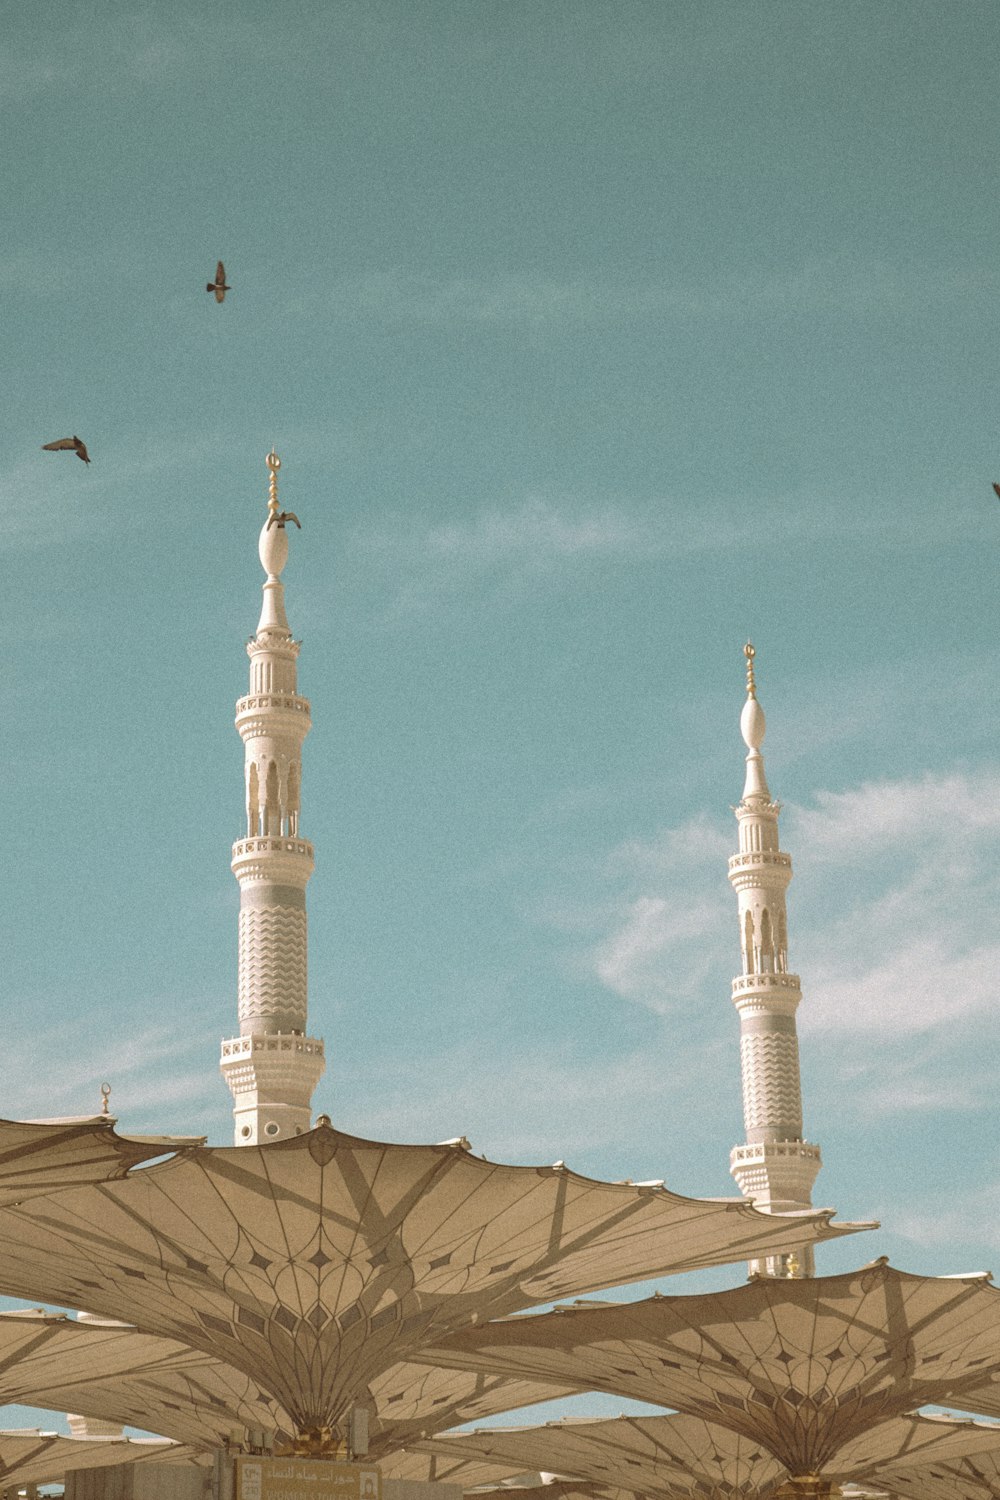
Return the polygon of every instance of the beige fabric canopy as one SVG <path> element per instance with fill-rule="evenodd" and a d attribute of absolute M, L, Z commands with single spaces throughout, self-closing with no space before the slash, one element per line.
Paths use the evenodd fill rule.
<path fill-rule="evenodd" d="M 427 1453 L 411 1448 L 395 1452 L 379 1462 L 379 1467 L 384 1478 L 433 1482 L 460 1485 L 465 1489 L 494 1485 L 512 1475 L 510 1463 L 480 1460 L 465 1456 L 451 1457 L 447 1454 Z M 517 1477 L 529 1482 L 537 1477 L 534 1473 L 522 1475 L 518 1472 Z"/>
<path fill-rule="evenodd" d="M 509 1481 L 497 1487 L 477 1489 L 474 1493 L 483 1500 L 634 1500 L 634 1492 L 624 1489 L 587 1481 L 567 1479 L 547 1479 L 544 1483 L 539 1475 L 537 1483 L 529 1485 Z"/>
<path fill-rule="evenodd" d="M 1000 1371 L 1000 1293 L 985 1277 L 939 1278 L 908 1275 L 879 1262 L 850 1274 L 799 1280 L 760 1279 L 732 1291 L 696 1296 L 654 1298 L 631 1304 L 572 1307 L 537 1316 L 514 1318 L 468 1329 L 437 1346 L 429 1343 L 419 1357 L 432 1362 L 575 1385 L 669 1406 L 726 1426 L 765 1447 L 796 1476 L 823 1471 L 839 1449 L 877 1423 L 925 1404 L 938 1403 Z"/>
<path fill-rule="evenodd" d="M 1000 1427 L 943 1418 L 916 1417 L 912 1420 L 919 1431 L 914 1446 L 897 1460 L 884 1462 L 872 1471 L 871 1483 L 901 1500 L 996 1500 L 1000 1495 Z"/>
<path fill-rule="evenodd" d="M 456 1426 L 570 1394 L 570 1390 L 554 1389 L 549 1383 L 427 1367 L 413 1363 L 400 1363 L 372 1381 L 369 1392 L 375 1409 L 370 1431 L 370 1453 L 380 1459 L 425 1436 Z"/>
<path fill-rule="evenodd" d="M 947 1461 L 1000 1446 L 1000 1426 L 952 1416 L 911 1414 L 876 1425 L 838 1450 L 833 1466 L 840 1475 L 855 1474 L 871 1477 L 873 1484 L 883 1470 L 922 1467 L 941 1461 Z"/>
<path fill-rule="evenodd" d="M 147 1461 L 178 1463 L 194 1461 L 194 1455 L 184 1447 L 151 1439 L 79 1439 L 33 1429 L 0 1432 L 0 1490 L 16 1490 L 19 1486 L 61 1481 L 67 1471 L 105 1467 Z"/>
<path fill-rule="evenodd" d="M 252 1426 L 277 1431 L 292 1427 L 286 1414 L 246 1375 L 201 1350 L 118 1323 L 79 1322 L 63 1314 L 36 1312 L 0 1313 L 0 1404 L 19 1404 L 75 1413 L 156 1433 L 196 1447 L 214 1447 L 226 1440 L 234 1426 Z"/>
<path fill-rule="evenodd" d="M 688 1415 L 622 1417 L 600 1420 L 565 1420 L 528 1428 L 491 1428 L 430 1439 L 420 1444 L 420 1450 L 454 1462 L 463 1454 L 473 1463 L 507 1463 L 511 1473 L 533 1469 L 653 1496 L 660 1500 L 731 1500 L 747 1494 L 767 1500 L 788 1477 L 787 1470 L 760 1444 L 730 1430 Z"/>
<path fill-rule="evenodd" d="M 16 1403 L 78 1413 L 161 1434 L 180 1442 L 210 1448 L 222 1444 L 235 1428 L 256 1427 L 290 1437 L 294 1425 L 286 1412 L 263 1392 L 252 1378 L 208 1354 L 171 1339 L 143 1333 L 127 1325 L 77 1321 L 61 1313 L 0 1313 L 0 1404 Z M 370 1411 L 370 1451 L 373 1457 L 400 1447 L 414 1438 L 553 1397 L 551 1385 L 403 1363 L 393 1366 L 373 1381 L 364 1400 Z"/>
<path fill-rule="evenodd" d="M 993 1451 L 946 1462 L 942 1461 L 926 1468 L 887 1470 L 879 1476 L 880 1485 L 897 1500 L 996 1500 L 1000 1495 L 1000 1455 Z"/>
<path fill-rule="evenodd" d="M 963 1391 L 960 1402 L 956 1403 L 965 1411 L 1000 1420 L 1000 1373 L 989 1382 L 970 1391 Z"/>
<path fill-rule="evenodd" d="M 289 1412 L 299 1431 L 320 1442 L 381 1372 L 478 1317 L 502 1314 L 572 1293 L 704 1265 L 761 1256 L 860 1227 L 830 1225 L 828 1213 L 773 1217 L 741 1201 L 680 1198 L 660 1186 L 607 1183 L 581 1177 L 561 1165 L 539 1168 L 494 1165 L 458 1145 L 406 1146 L 359 1140 L 323 1125 L 299 1137 L 259 1147 L 195 1148 L 119 1180 L 60 1192 L 0 1212 L 0 1292 L 126 1318 L 145 1331 L 179 1339 L 240 1369 Z"/>
<path fill-rule="evenodd" d="M 0 1208 L 12 1205 L 64 1188 L 122 1178 L 128 1169 L 167 1153 L 203 1143 L 204 1137 L 119 1136 L 114 1128 L 116 1121 L 112 1116 L 101 1116 L 29 1121 L 0 1120 Z"/>
<path fill-rule="evenodd" d="M 790 1478 L 788 1470 L 763 1447 L 717 1424 L 683 1414 L 596 1420 L 565 1420 L 534 1427 L 481 1429 L 473 1432 L 447 1434 L 420 1442 L 417 1451 L 436 1455 L 446 1464 L 453 1482 L 466 1483 L 460 1463 L 465 1456 L 474 1475 L 483 1463 L 508 1464 L 511 1472 L 535 1469 L 606 1487 L 615 1487 L 664 1500 L 731 1500 L 737 1496 L 770 1497 Z M 859 1480 L 876 1489 L 891 1489 L 902 1471 L 918 1473 L 1000 1450 L 1000 1428 L 947 1418 L 909 1416 L 885 1421 L 839 1451 L 824 1473 L 826 1481 L 849 1485 Z M 548 1489 L 537 1493 L 534 1500 L 546 1500 Z"/>

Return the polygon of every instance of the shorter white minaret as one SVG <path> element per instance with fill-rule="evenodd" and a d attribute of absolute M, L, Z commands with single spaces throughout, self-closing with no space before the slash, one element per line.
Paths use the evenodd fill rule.
<path fill-rule="evenodd" d="M 765 735 L 765 717 L 756 696 L 753 646 L 748 642 L 744 652 L 747 662 L 747 697 L 739 726 L 748 749 L 743 797 L 735 812 L 739 827 L 739 853 L 729 859 L 729 879 L 738 897 L 743 973 L 733 981 L 732 995 L 741 1023 L 741 1065 L 746 1143 L 732 1150 L 729 1167 L 742 1192 L 762 1211 L 783 1212 L 810 1208 L 813 1183 L 822 1163 L 819 1148 L 803 1140 L 799 1056 L 795 1016 L 801 997 L 799 976 L 789 972 L 785 892 L 792 876 L 791 856 L 779 850 L 779 804 L 771 799 L 760 748 Z M 773 1276 L 811 1276 L 814 1272 L 813 1250 L 809 1249 L 750 1263 L 750 1271 Z"/>
<path fill-rule="evenodd" d="M 236 727 L 245 745 L 246 835 L 234 843 L 231 867 L 240 887 L 238 979 L 239 1037 L 222 1042 L 221 1070 L 233 1095 L 236 1145 L 251 1145 L 301 1134 L 311 1127 L 311 1097 L 325 1066 L 323 1042 L 307 1035 L 307 965 L 306 886 L 314 867 L 313 846 L 299 834 L 302 744 L 311 725 L 309 701 L 298 695 L 296 666 L 300 645 L 293 639 L 286 616 L 281 575 L 289 555 L 287 523 L 300 524 L 293 514 L 279 513 L 277 491 L 278 456 L 272 451 L 266 459 L 270 471 L 268 517 L 260 533 L 258 551 L 265 574 L 262 610 L 256 633 L 246 645 L 250 661 L 250 693 L 236 702 Z"/>

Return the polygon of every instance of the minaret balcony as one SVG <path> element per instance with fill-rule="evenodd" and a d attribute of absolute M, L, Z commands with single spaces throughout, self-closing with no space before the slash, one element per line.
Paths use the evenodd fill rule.
<path fill-rule="evenodd" d="M 247 695 L 237 700 L 235 725 L 243 740 L 274 733 L 289 733 L 303 739 L 311 726 L 310 700 L 296 694 L 261 693 Z"/>
<path fill-rule="evenodd" d="M 728 878 L 735 891 L 757 887 L 786 888 L 792 877 L 792 863 L 791 856 L 781 851 L 760 850 L 732 855 L 728 862 Z"/>
<path fill-rule="evenodd" d="M 263 1053 L 271 1055 L 303 1056 L 322 1059 L 324 1055 L 324 1042 L 320 1039 L 312 1038 L 299 1033 L 260 1033 L 224 1040 L 221 1045 L 222 1063 L 241 1062 Z"/>
<path fill-rule="evenodd" d="M 730 1154 L 730 1171 L 744 1196 L 754 1199 L 757 1207 L 779 1212 L 810 1206 L 813 1184 L 822 1164 L 819 1146 L 800 1140 L 750 1144 L 734 1147 Z"/>
<path fill-rule="evenodd" d="M 759 850 L 734 855 L 729 858 L 728 865 L 730 872 L 755 865 L 779 866 L 791 870 L 791 856 L 782 851 L 768 850 Z"/>
<path fill-rule="evenodd" d="M 732 1001 L 741 1015 L 757 1012 L 780 1013 L 794 1015 L 801 999 L 801 983 L 798 975 L 787 973 L 743 974 L 732 981 Z"/>
<path fill-rule="evenodd" d="M 238 881 L 270 881 L 304 886 L 314 868 L 314 851 L 311 842 L 297 837 L 271 835 L 242 838 L 233 845 L 231 868 Z"/>

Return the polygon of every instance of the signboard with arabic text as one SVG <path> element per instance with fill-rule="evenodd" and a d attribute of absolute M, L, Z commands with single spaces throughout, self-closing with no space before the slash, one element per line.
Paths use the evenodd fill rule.
<path fill-rule="evenodd" d="M 261 1457 L 242 1455 L 236 1458 L 235 1500 L 382 1500 L 380 1472 L 376 1468 L 328 1460 L 291 1457 Z"/>

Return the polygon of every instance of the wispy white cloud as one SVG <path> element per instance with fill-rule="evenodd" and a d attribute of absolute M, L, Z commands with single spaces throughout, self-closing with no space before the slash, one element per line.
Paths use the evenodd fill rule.
<path fill-rule="evenodd" d="M 356 532 L 352 542 L 360 554 L 384 572 L 388 586 L 394 590 L 397 608 L 418 610 L 474 587 L 499 591 L 516 590 L 542 577 L 577 576 L 589 568 L 662 555 L 669 541 L 669 523 L 651 519 L 614 504 L 595 505 L 563 496 L 532 494 L 506 507 L 481 507 L 462 519 L 422 526 L 406 517 Z"/>
<path fill-rule="evenodd" d="M 864 958 L 852 955 L 849 963 L 839 967 L 814 967 L 809 977 L 809 1006 L 802 1011 L 802 1032 L 839 1032 L 858 1036 L 871 1035 L 897 1040 L 909 1034 L 920 1033 L 996 1011 L 996 977 L 1000 963 L 1000 944 L 980 945 L 968 951 L 956 951 L 959 936 L 953 929 L 954 947 L 942 936 L 931 941 L 919 935 L 919 918 L 905 931 L 896 933 L 896 946 L 880 957 L 869 952 Z"/>
<path fill-rule="evenodd" d="M 986 263 L 944 269 L 928 265 L 900 268 L 897 263 L 833 256 L 817 258 L 771 272 L 734 272 L 695 277 L 665 266 L 657 278 L 615 279 L 610 276 L 563 278 L 541 275 L 498 276 L 488 279 L 463 276 L 445 277 L 399 267 L 343 275 L 328 289 L 327 306 L 335 316 L 434 325 L 548 326 L 656 320 L 687 321 L 749 318 L 783 313 L 836 312 L 868 317 L 883 316 L 903 306 L 979 296 L 999 282 L 995 267 Z M 316 312 L 314 300 L 297 302 L 292 310 Z"/>
<path fill-rule="evenodd" d="M 573 513 L 568 506 L 558 506 L 546 498 L 532 496 L 518 508 L 510 512 L 484 511 L 465 522 L 435 526 L 427 532 L 424 544 L 430 556 L 473 563 L 486 568 L 514 559 L 537 560 L 560 558 L 635 554 L 656 545 L 657 539 L 648 526 L 626 513 L 608 508 L 601 511 Z"/>
<path fill-rule="evenodd" d="M 0 554 L 46 547 L 71 545 L 82 537 L 108 536 L 112 514 L 115 537 L 176 525 L 177 501 L 170 507 L 133 503 L 136 491 L 149 493 L 149 483 L 169 473 L 181 480 L 185 474 L 196 474 L 201 481 L 205 461 L 217 460 L 221 445 L 218 435 L 210 432 L 180 444 L 173 436 L 149 436 L 138 453 L 119 437 L 100 448 L 88 443 L 92 461 L 87 467 L 72 452 L 48 453 L 41 451 L 42 441 L 71 435 L 63 431 L 41 435 L 33 455 L 12 465 L 8 475 L 9 490 L 18 502 L 8 510 L 0 536 Z M 178 485 L 178 492 L 190 491 L 192 513 L 200 506 L 199 484 Z M 87 442 L 87 432 L 78 434 Z"/>
<path fill-rule="evenodd" d="M 719 929 L 720 909 L 719 902 L 670 900 L 657 896 L 642 896 L 629 903 L 612 935 L 596 949 L 594 960 L 597 977 L 613 992 L 663 1014 L 700 991 L 704 981 L 713 966 L 712 937 Z"/>
<path fill-rule="evenodd" d="M 157 1025 L 141 1027 L 128 1034 L 104 1039 L 99 1045 L 81 1037 L 77 1027 L 67 1024 L 63 1029 L 47 1029 L 44 1077 L 39 1077 L 37 1040 L 26 1026 L 21 1034 L 8 1032 L 4 1070 L 4 1095 L 1 1113 L 12 1119 L 100 1113 L 102 1082 L 111 1084 L 110 1111 L 119 1117 L 122 1131 L 145 1128 L 162 1105 L 204 1105 L 217 1082 L 210 1063 L 216 1044 L 215 1035 L 189 1024 L 176 1028 Z M 177 1002 L 165 1006 L 173 1015 L 183 1014 Z"/>
<path fill-rule="evenodd" d="M 960 1240 L 976 1241 L 995 1246 L 997 1221 L 1000 1217 L 1000 1183 L 984 1183 L 971 1190 L 960 1190 L 947 1197 L 936 1196 L 931 1200 L 904 1201 L 893 1209 L 893 1230 L 901 1236 L 927 1248 L 945 1246 Z M 975 1270 L 979 1267 L 963 1267 L 962 1270 Z"/>
<path fill-rule="evenodd" d="M 464 1133 L 477 1151 L 495 1160 L 536 1164 L 563 1159 L 580 1170 L 582 1159 L 628 1151 L 635 1161 L 634 1140 L 661 1141 L 690 1128 L 692 1101 L 703 1094 L 717 1065 L 714 1056 L 694 1046 L 673 1048 L 671 1066 L 665 1069 L 659 1047 L 584 1061 L 571 1050 L 485 1058 L 480 1048 L 457 1046 L 437 1053 L 419 1092 L 412 1089 L 413 1064 L 401 1069 L 399 1084 L 381 1064 L 376 1078 L 352 1077 L 340 1104 L 356 1130 L 378 1139 L 449 1139 Z M 698 1122 L 711 1132 L 707 1110 Z"/>
<path fill-rule="evenodd" d="M 906 780 L 870 782 L 842 792 L 818 791 L 814 806 L 789 808 L 790 820 L 796 840 L 809 851 L 810 859 L 842 864 L 871 861 L 873 849 L 891 853 L 920 844 L 933 845 L 939 859 L 943 850 L 967 849 L 969 841 L 985 837 L 994 838 L 1000 829 L 1000 769 L 990 768 L 974 772 L 930 773 Z"/>
<path fill-rule="evenodd" d="M 983 1017 L 995 1014 L 1000 941 L 993 941 L 1000 891 L 994 851 L 1000 818 L 1000 769 L 989 769 L 869 783 L 841 792 L 820 791 L 811 806 L 787 808 L 782 843 L 792 850 L 803 887 L 789 913 L 793 964 L 802 971 L 805 999 L 798 1022 L 828 1076 L 850 1084 L 853 1106 L 871 1116 L 936 1108 L 958 1111 L 984 1109 L 992 1096 L 983 1069 L 969 1068 L 970 1041 Z M 582 943 L 602 919 L 603 933 L 587 950 L 588 971 L 609 991 L 660 1014 L 686 1008 L 718 984 L 721 952 L 736 954 L 735 903 L 723 876 L 732 841 L 705 816 L 615 848 L 604 867 L 609 889 L 602 909 L 594 905 L 575 937 Z M 871 1067 L 871 1041 L 879 1042 L 879 1066 Z"/>
<path fill-rule="evenodd" d="M 699 813 L 679 825 L 663 829 L 649 839 L 633 838 L 624 842 L 611 851 L 607 861 L 607 871 L 612 874 L 622 874 L 634 880 L 670 877 L 679 869 L 696 869 L 718 872 L 725 869 L 727 857 L 732 853 L 732 838 L 705 813 Z"/>
<path fill-rule="evenodd" d="M 892 1039 L 956 1025 L 993 1009 L 1000 942 L 991 941 L 1000 886 L 995 868 L 995 844 L 1000 825 L 1000 770 L 993 768 L 871 783 L 839 793 L 819 792 L 813 807 L 790 809 L 788 836 L 804 856 L 803 864 L 820 890 L 806 905 L 813 919 L 799 946 L 808 970 L 810 1004 L 802 1013 L 803 1030 L 870 1033 Z"/>
<path fill-rule="evenodd" d="M 728 893 L 721 878 L 729 851 L 723 830 L 702 813 L 678 825 L 661 830 L 651 838 L 626 840 L 609 853 L 603 874 L 621 893 L 608 901 L 603 911 L 605 934 L 591 951 L 591 967 L 601 983 L 616 994 L 662 1015 L 691 1000 L 702 988 L 716 960 L 719 938 L 727 931 Z"/>
<path fill-rule="evenodd" d="M 682 493 L 651 497 L 618 496 L 595 498 L 543 489 L 492 503 L 471 503 L 461 517 L 429 522 L 402 513 L 356 527 L 350 542 L 361 564 L 382 573 L 403 607 L 422 607 L 470 588 L 514 589 L 543 579 L 579 579 L 622 564 L 671 563 L 757 549 L 770 552 L 772 536 L 780 532 L 786 551 L 800 543 L 812 549 L 820 539 L 843 538 L 855 546 L 862 537 L 869 548 L 938 545 L 937 521 L 924 525 L 911 514 L 877 511 L 866 497 L 835 497 L 816 491 L 759 499 L 755 504 L 756 527 L 747 533 L 742 502 L 728 495 L 697 501 Z M 851 701 L 833 720 L 827 703 L 816 710 L 812 735 L 843 739 L 867 732 L 882 700 L 873 692 L 870 700 Z M 966 523 L 961 516 L 953 524 L 953 535 L 962 531 Z M 970 512 L 967 531 L 982 529 Z"/>

